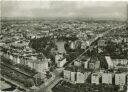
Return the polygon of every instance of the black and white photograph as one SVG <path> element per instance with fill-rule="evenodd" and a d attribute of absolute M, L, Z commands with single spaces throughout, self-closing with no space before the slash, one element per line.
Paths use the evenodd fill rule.
<path fill-rule="evenodd" d="M 0 92 L 128 92 L 128 1 L 126 0 L 88 0 L 0 0 Z"/>

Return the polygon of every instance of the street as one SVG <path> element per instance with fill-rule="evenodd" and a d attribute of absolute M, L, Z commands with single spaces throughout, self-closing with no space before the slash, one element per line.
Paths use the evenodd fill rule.
<path fill-rule="evenodd" d="M 53 92 L 51 90 L 62 78 L 61 79 L 60 74 L 63 70 L 63 68 L 58 68 L 54 70 L 53 73 L 55 77 L 52 77 L 55 79 L 51 80 L 46 86 L 45 84 L 41 85 L 41 86 L 38 91 L 35 92 Z"/>

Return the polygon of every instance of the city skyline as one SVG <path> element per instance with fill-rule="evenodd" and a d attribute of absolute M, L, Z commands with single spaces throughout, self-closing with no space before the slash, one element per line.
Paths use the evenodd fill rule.
<path fill-rule="evenodd" d="M 36 17 L 41 18 L 45 17 L 52 18 L 56 18 L 60 17 L 65 18 L 76 18 L 80 17 L 85 18 L 104 19 L 111 19 L 126 20 L 127 18 L 127 7 L 126 9 L 127 2 L 125 1 L 115 1 L 111 2 L 101 1 L 79 1 L 81 2 L 75 1 L 3 1 L 5 2 L 1 2 L 1 13 L 2 17 L 21 17 L 34 18 Z"/>
<path fill-rule="evenodd" d="M 104 1 L 64 1 L 44 1 L 40 0 L 34 1 L 21 1 L 16 0 L 8 1 L 5 0 L 0 2 L 1 11 L 0 12 L 1 23 L 0 40 L 0 67 L 1 77 L 0 75 L 2 85 L 0 87 L 1 92 L 9 91 L 14 92 L 126 92 L 128 89 L 128 2 L 122 1 L 116 1 L 112 2 Z"/>

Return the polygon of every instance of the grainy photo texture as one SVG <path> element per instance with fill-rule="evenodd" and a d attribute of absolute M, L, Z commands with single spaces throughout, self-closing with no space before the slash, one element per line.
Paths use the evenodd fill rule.
<path fill-rule="evenodd" d="M 0 8 L 1 12 L 0 17 L 1 21 L 0 22 L 1 26 L 0 35 L 0 87 L 1 92 L 128 92 L 128 1 L 40 1 L 6 1 L 2 0 L 0 3 Z"/>

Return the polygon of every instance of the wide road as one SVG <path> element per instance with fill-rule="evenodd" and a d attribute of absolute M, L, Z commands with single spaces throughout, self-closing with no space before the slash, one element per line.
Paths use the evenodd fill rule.
<path fill-rule="evenodd" d="M 53 80 L 51 81 L 46 85 L 43 84 L 37 92 L 53 92 L 51 90 L 62 78 L 61 79 L 60 74 L 63 70 L 64 69 L 60 69 L 58 68 L 53 71 L 54 76 L 55 76 Z"/>
<path fill-rule="evenodd" d="M 53 80 L 49 83 L 46 85 L 42 85 L 38 91 L 36 92 L 52 92 L 51 89 L 52 88 L 61 80 L 61 77 L 59 75 L 62 71 L 64 69 L 60 70 L 62 69 L 59 70 L 55 69 L 57 70 L 53 70 L 55 71 L 53 72 L 55 76 L 54 79 L 55 80 Z M 113 30 L 115 30 L 123 27 L 125 25 L 121 26 L 110 29 L 107 31 L 103 33 L 98 35 L 93 39 L 92 39 L 90 43 L 89 48 L 87 48 L 84 52 L 71 62 L 71 63 L 75 61 L 76 60 L 77 60 L 91 48 L 93 47 L 92 43 L 96 41 L 100 38 L 106 35 Z"/>
<path fill-rule="evenodd" d="M 45 86 L 45 85 L 39 89 L 40 90 L 36 92 L 51 92 L 51 88 L 55 86 L 61 79 L 60 77 L 55 77 L 55 79 L 49 83 L 49 84 Z"/>

